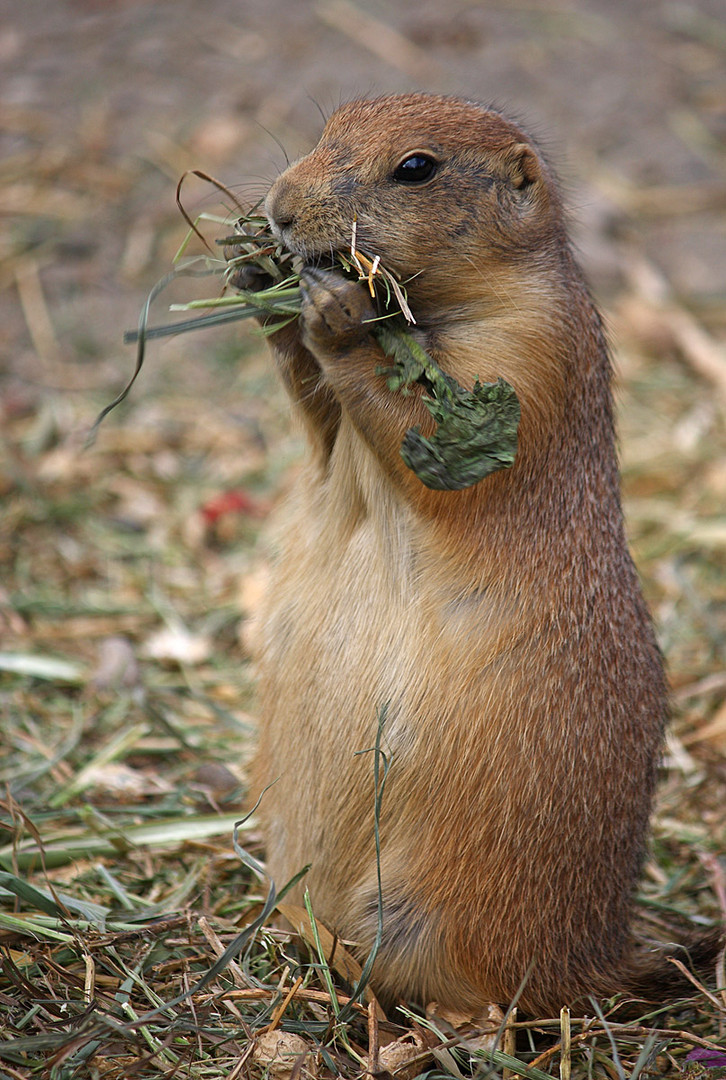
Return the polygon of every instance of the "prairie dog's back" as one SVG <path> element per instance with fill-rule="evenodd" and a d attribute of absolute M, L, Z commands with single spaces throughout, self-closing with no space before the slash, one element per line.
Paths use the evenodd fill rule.
<path fill-rule="evenodd" d="M 419 386 L 409 397 L 391 394 L 379 369 L 387 363 L 365 321 L 371 314 L 365 288 L 331 271 L 309 270 L 301 321 L 270 339 L 282 377 L 309 436 L 311 455 L 282 525 L 260 649 L 261 740 L 253 778 L 254 792 L 280 776 L 261 804 L 270 870 L 280 886 L 309 861 L 308 882 L 317 916 L 366 951 L 374 940 L 377 900 L 371 755 L 380 709 L 386 706 L 385 742 L 391 763 L 381 818 L 384 939 L 375 970 L 375 987 L 388 1002 L 403 996 L 465 1009 L 510 1000 L 529 971 L 522 1002 L 529 1011 L 552 1010 L 583 993 L 616 988 L 628 964 L 630 903 L 644 844 L 665 711 L 665 689 L 661 663 L 624 539 L 612 425 L 609 361 L 600 325 L 568 246 L 557 187 L 531 140 L 501 116 L 457 99 L 411 95 L 349 104 L 331 118 L 316 149 L 281 175 L 265 204 L 274 231 L 310 265 L 348 247 L 354 219 L 360 246 L 405 278 L 419 338 L 443 370 L 465 385 L 502 376 L 514 385 L 523 407 L 516 464 L 461 492 L 430 492 L 402 463 L 398 449 L 407 428 L 431 429 Z"/>

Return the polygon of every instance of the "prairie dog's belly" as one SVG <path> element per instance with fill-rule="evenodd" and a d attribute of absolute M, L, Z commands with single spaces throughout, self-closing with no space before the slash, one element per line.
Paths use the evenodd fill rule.
<path fill-rule="evenodd" d="M 374 514 L 359 504 L 349 518 L 345 513 L 351 502 L 336 491 L 316 487 L 301 497 L 285 527 L 283 547 L 269 589 L 260 638 L 260 700 L 262 720 L 260 756 L 267 776 L 256 775 L 258 786 L 280 778 L 263 802 L 261 813 L 266 825 L 268 866 L 279 887 L 312 858 L 314 865 L 308 880 L 321 908 L 327 907 L 322 891 L 337 899 L 363 861 L 373 858 L 373 754 L 380 710 L 387 707 L 386 743 L 400 758 L 406 738 L 406 708 L 401 695 L 410 695 L 423 638 L 422 599 L 416 585 L 416 562 L 408 513 L 384 495 L 385 508 Z"/>

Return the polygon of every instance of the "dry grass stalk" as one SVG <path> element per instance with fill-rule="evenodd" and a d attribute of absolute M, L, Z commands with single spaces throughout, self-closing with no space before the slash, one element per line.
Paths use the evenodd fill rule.
<path fill-rule="evenodd" d="M 643 256 L 628 260 L 626 267 L 627 277 L 634 294 L 647 304 L 660 323 L 661 330 L 669 334 L 684 358 L 700 376 L 709 381 L 717 391 L 722 402 L 726 405 L 726 348 L 716 341 L 712 337 L 685 308 L 678 303 L 666 278 L 654 265 Z"/>

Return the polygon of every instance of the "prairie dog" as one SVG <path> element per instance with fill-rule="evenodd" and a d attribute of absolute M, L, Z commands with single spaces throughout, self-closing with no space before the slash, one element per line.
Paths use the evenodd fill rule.
<path fill-rule="evenodd" d="M 523 983 L 520 1006 L 533 1014 L 550 1013 L 586 994 L 634 988 L 640 976 L 629 929 L 632 895 L 642 860 L 668 698 L 663 668 L 623 531 L 613 427 L 610 362 L 601 324 L 570 248 L 557 183 L 532 140 L 501 114 L 456 98 L 407 94 L 350 103 L 331 115 L 316 149 L 283 172 L 268 194 L 265 208 L 274 233 L 305 262 L 303 315 L 270 338 L 277 365 L 310 444 L 309 459 L 286 510 L 259 646 L 261 733 L 251 784 L 255 793 L 277 778 L 260 805 L 270 872 L 280 886 L 310 862 L 306 880 L 317 916 L 366 954 L 374 939 L 378 898 L 373 833 L 372 756 L 380 707 L 388 707 L 383 741 L 391 762 L 380 822 L 384 932 L 372 986 L 387 1005 L 404 998 L 466 1011 L 510 1001 Z M 433 429 L 419 386 L 408 396 L 391 393 L 378 369 L 390 365 L 369 330 L 374 309 L 365 287 L 321 265 L 349 245 L 355 220 L 358 245 L 405 279 L 417 337 L 441 368 L 466 387 L 501 376 L 514 386 L 522 408 L 516 464 L 460 492 L 431 491 L 404 465 L 399 450 L 407 428 Z"/>

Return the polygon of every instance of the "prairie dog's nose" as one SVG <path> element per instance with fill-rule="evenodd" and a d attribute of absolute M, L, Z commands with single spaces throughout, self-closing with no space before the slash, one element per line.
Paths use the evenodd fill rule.
<path fill-rule="evenodd" d="M 285 230 L 294 225 L 296 218 L 296 211 L 290 188 L 291 187 L 284 174 L 273 184 L 265 200 L 264 210 L 274 234 L 279 238 Z"/>

